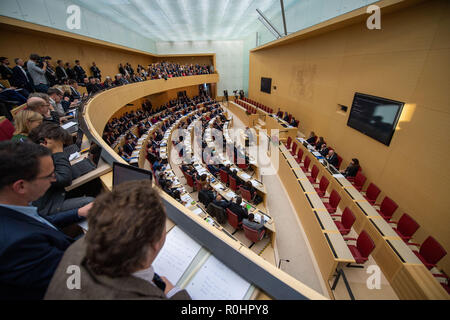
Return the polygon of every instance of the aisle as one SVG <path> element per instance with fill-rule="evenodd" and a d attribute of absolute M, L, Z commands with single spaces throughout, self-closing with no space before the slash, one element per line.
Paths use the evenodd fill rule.
<path fill-rule="evenodd" d="M 321 277 L 313 255 L 302 227 L 295 211 L 280 180 L 278 175 L 264 175 L 261 180 L 265 185 L 270 187 L 267 197 L 267 207 L 269 214 L 273 217 L 276 227 L 276 240 L 279 258 L 290 260 L 290 262 L 283 261 L 280 268 L 287 273 L 323 295 L 328 296 L 327 291 Z M 244 124 L 225 107 L 228 113 L 233 116 L 233 128 L 245 128 Z"/>

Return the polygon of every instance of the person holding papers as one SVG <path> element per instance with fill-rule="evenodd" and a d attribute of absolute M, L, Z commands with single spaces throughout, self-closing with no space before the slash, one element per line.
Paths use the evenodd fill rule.
<path fill-rule="evenodd" d="M 357 158 L 353 158 L 351 162 L 347 168 L 343 171 L 340 172 L 347 178 L 348 177 L 355 177 L 358 172 L 360 168 L 359 164 L 359 160 Z"/>
<path fill-rule="evenodd" d="M 177 299 L 191 299 L 186 290 L 182 290 L 170 283 L 164 276 L 156 274 L 152 266 L 155 259 L 165 243 L 166 233 L 166 215 L 164 207 L 157 192 L 148 180 L 126 182 L 114 187 L 113 192 L 101 194 L 95 201 L 88 218 L 89 230 L 84 238 L 80 239 L 68 248 L 61 261 L 51 281 L 45 296 L 49 300 L 68 300 L 99 299 L 108 300 L 119 299 L 154 300 Z M 67 271 L 69 266 L 79 266 L 81 283 L 80 289 L 72 290 L 67 286 L 68 276 Z"/>
<path fill-rule="evenodd" d="M 255 221 L 254 220 L 254 216 L 252 213 L 248 215 L 248 219 L 243 219 L 243 225 L 251 229 L 261 231 L 265 228 L 263 222 L 259 223 Z"/>

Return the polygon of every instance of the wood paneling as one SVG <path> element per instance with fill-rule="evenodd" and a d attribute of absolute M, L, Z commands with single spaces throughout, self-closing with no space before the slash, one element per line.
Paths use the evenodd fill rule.
<path fill-rule="evenodd" d="M 300 130 L 305 133 L 313 130 L 324 138 L 344 158 L 342 169 L 355 157 L 359 158 L 364 174 L 383 191 L 382 196 L 387 195 L 399 204 L 394 220 L 407 211 L 421 226 L 415 237 L 415 242 L 421 242 L 429 235 L 433 235 L 450 252 L 450 238 L 448 234 L 450 197 L 446 196 L 450 179 L 450 169 L 446 164 L 450 154 L 449 144 L 450 140 L 450 51 L 449 22 L 450 4 L 446 0 L 420 1 L 404 1 L 401 10 L 382 11 L 382 30 L 367 30 L 364 19 L 356 19 L 356 24 L 339 23 L 327 32 L 319 32 L 284 44 L 251 51 L 250 58 L 249 97 L 275 109 L 280 108 L 293 114 L 300 122 Z M 337 112 L 338 104 L 351 106 L 355 91 L 406 102 L 405 107 L 390 146 L 386 146 L 347 126 L 348 115 Z M 270 95 L 260 92 L 260 77 L 272 77 L 272 86 L 278 86 Z M 450 253 L 438 264 L 450 274 Z M 360 14 L 367 16 L 364 9 Z"/>

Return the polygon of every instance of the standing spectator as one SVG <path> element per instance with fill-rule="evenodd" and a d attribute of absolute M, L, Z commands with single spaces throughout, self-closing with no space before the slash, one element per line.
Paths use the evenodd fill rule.
<path fill-rule="evenodd" d="M 80 64 L 80 62 L 79 60 L 75 60 L 75 62 L 74 71 L 76 76 L 76 80 L 80 83 L 82 83 L 84 78 L 86 78 L 86 73 Z"/>
<path fill-rule="evenodd" d="M 12 78 L 13 72 L 11 68 L 9 68 L 9 59 L 5 57 L 0 57 L 0 72 L 2 79 L 6 80 L 10 80 Z"/>
<path fill-rule="evenodd" d="M 99 79 L 101 82 L 101 72 L 99 68 L 97 67 L 95 62 L 93 62 L 91 68 L 90 66 L 91 73 L 92 71 L 92 76 Z"/>
<path fill-rule="evenodd" d="M 64 67 L 62 60 L 57 60 L 56 75 L 57 79 L 60 84 L 62 84 L 69 79 L 69 77 Z"/>
<path fill-rule="evenodd" d="M 10 80 L 11 85 L 15 86 L 15 87 L 23 89 L 22 94 L 27 97 L 31 91 L 32 93 L 33 91 L 33 87 L 31 77 L 25 69 L 23 68 L 24 64 L 23 60 L 19 58 L 15 59 L 16 66 L 12 69 L 13 73 L 12 77 Z"/>
<path fill-rule="evenodd" d="M 51 87 L 57 84 L 56 73 L 54 70 L 52 65 L 51 64 L 51 57 L 47 56 L 45 58 L 45 62 L 47 63 L 47 67 L 46 72 L 45 74 L 49 85 Z"/>
<path fill-rule="evenodd" d="M 77 80 L 76 75 L 76 74 L 73 68 L 71 68 L 70 64 L 68 61 L 65 65 L 65 70 L 68 76 L 68 78 L 76 81 Z"/>
<path fill-rule="evenodd" d="M 45 76 L 46 71 L 47 67 L 47 64 L 44 60 L 42 63 L 42 67 L 37 66 L 40 62 L 41 58 L 38 54 L 31 54 L 29 59 L 27 63 L 27 69 L 33 81 L 33 84 L 36 91 L 46 93 L 49 87 L 48 82 Z"/>

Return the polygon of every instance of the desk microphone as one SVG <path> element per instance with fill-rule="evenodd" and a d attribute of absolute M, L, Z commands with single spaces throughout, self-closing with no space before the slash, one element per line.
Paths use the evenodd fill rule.
<path fill-rule="evenodd" d="M 287 259 L 281 259 L 280 258 L 278 267 L 280 270 L 281 263 L 282 261 L 289 262 L 291 261 Z"/>

